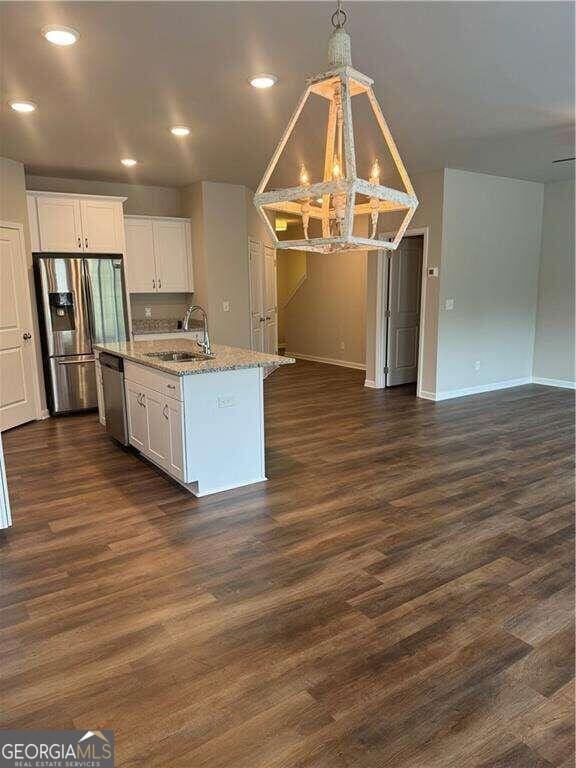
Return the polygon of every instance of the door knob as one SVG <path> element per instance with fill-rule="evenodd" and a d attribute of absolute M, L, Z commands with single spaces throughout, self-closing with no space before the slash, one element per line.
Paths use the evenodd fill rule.
<path fill-rule="evenodd" d="M 26 341 L 31 339 L 32 337 L 31 333 L 27 332 L 26 331 L 23 335 L 23 339 L 26 340 Z"/>

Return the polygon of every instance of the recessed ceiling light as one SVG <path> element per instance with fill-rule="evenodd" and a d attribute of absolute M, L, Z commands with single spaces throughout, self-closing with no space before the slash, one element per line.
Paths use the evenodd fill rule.
<path fill-rule="evenodd" d="M 60 46 L 70 46 L 76 43 L 80 36 L 76 30 L 70 27 L 62 26 L 47 26 L 42 29 L 42 35 L 52 44 Z"/>
<path fill-rule="evenodd" d="M 138 161 L 136 159 L 130 158 L 125 158 L 121 160 L 121 163 L 126 166 L 131 167 L 136 165 Z"/>
<path fill-rule="evenodd" d="M 190 129 L 185 126 L 174 126 L 170 128 L 170 132 L 174 135 L 180 137 L 184 137 L 190 135 Z"/>
<path fill-rule="evenodd" d="M 278 81 L 278 77 L 272 74 L 260 74 L 254 76 L 249 79 L 249 83 L 254 87 L 258 89 L 266 89 L 271 87 L 275 85 Z"/>
<path fill-rule="evenodd" d="M 23 113 L 28 113 L 32 112 L 36 110 L 36 106 L 33 102 L 19 99 L 16 99 L 9 102 L 12 109 L 18 112 Z"/>

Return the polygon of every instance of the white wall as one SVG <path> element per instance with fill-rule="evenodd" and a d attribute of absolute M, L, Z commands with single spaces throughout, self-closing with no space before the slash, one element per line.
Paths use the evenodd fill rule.
<path fill-rule="evenodd" d="M 444 176 L 442 245 L 438 339 L 437 395 L 518 380 L 529 380 L 532 375 L 543 198 L 543 184 L 447 169 Z M 443 304 L 448 297 L 454 299 L 454 310 L 446 311 Z M 480 361 L 480 371 L 474 368 L 475 361 Z"/>
<path fill-rule="evenodd" d="M 86 194 L 122 196 L 127 197 L 124 207 L 124 214 L 131 215 L 180 216 L 182 208 L 180 190 L 173 188 L 91 180 L 60 178 L 26 175 L 26 189 L 33 190 Z"/>
<path fill-rule="evenodd" d="M 263 239 L 262 227 L 251 203 L 253 193 L 244 186 L 207 182 L 199 182 L 182 191 L 183 211 L 192 220 L 192 240 L 195 269 L 195 300 L 207 309 L 213 342 L 249 348 L 251 340 L 250 323 L 248 242 L 248 236 Z M 225 312 L 222 305 L 229 301 L 230 311 Z"/>
<path fill-rule="evenodd" d="M 534 377 L 572 384 L 576 381 L 575 364 L 575 243 L 574 221 L 575 189 L 574 180 L 550 183 L 545 186 L 541 260 L 540 264 L 534 362 Z"/>

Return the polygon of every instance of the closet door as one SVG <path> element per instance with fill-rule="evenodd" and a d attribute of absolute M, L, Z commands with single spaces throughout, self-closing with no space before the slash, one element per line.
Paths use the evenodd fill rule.
<path fill-rule="evenodd" d="M 153 220 L 154 234 L 154 243 L 157 279 L 157 290 L 161 292 L 187 292 L 191 290 L 189 278 L 189 228 L 186 222 Z"/>
<path fill-rule="evenodd" d="M 76 198 L 51 196 L 46 195 L 37 197 L 37 209 L 41 251 L 46 252 L 83 252 L 84 248 L 81 223 L 80 201 Z"/>
<path fill-rule="evenodd" d="M 264 283 L 263 287 L 264 291 L 263 303 L 264 315 L 265 319 L 264 326 L 264 330 L 263 351 L 269 354 L 277 354 L 278 344 L 277 294 L 277 273 L 276 252 L 274 248 L 268 245 L 264 245 Z"/>
<path fill-rule="evenodd" d="M 249 238 L 249 262 L 251 329 L 251 345 L 253 350 L 263 352 L 265 339 L 264 334 L 265 315 L 264 312 L 264 293 L 263 289 L 264 275 L 264 269 L 262 247 L 262 242 Z"/>
<path fill-rule="evenodd" d="M 155 264 L 153 223 L 149 218 L 124 217 L 126 245 L 126 258 L 125 262 L 127 287 L 128 293 L 151 293 L 157 290 L 156 268 Z"/>

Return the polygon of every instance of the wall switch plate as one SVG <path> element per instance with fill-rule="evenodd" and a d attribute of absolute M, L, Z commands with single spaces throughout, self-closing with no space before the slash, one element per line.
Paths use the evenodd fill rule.
<path fill-rule="evenodd" d="M 429 267 L 427 270 L 427 275 L 430 277 L 438 277 L 439 273 L 439 269 L 436 265 L 436 267 Z"/>
<path fill-rule="evenodd" d="M 237 402 L 236 397 L 232 395 L 227 396 L 220 396 L 217 398 L 218 408 L 227 408 L 236 406 Z"/>
<path fill-rule="evenodd" d="M 151 318 L 152 316 L 152 311 L 151 307 L 145 307 L 144 312 L 146 318 Z"/>
<path fill-rule="evenodd" d="M 228 301 L 223 301 L 222 303 L 223 311 L 225 312 L 229 312 L 230 310 L 230 302 Z"/>
<path fill-rule="evenodd" d="M 345 350 L 345 343 L 344 341 L 340 341 L 340 350 L 343 351 Z"/>
<path fill-rule="evenodd" d="M 481 366 L 481 361 L 477 360 L 478 361 L 475 361 L 473 365 L 475 370 L 478 371 L 480 370 Z"/>
<path fill-rule="evenodd" d="M 454 307 L 455 303 L 453 298 L 449 298 L 445 300 L 445 310 L 449 311 L 454 309 Z"/>

